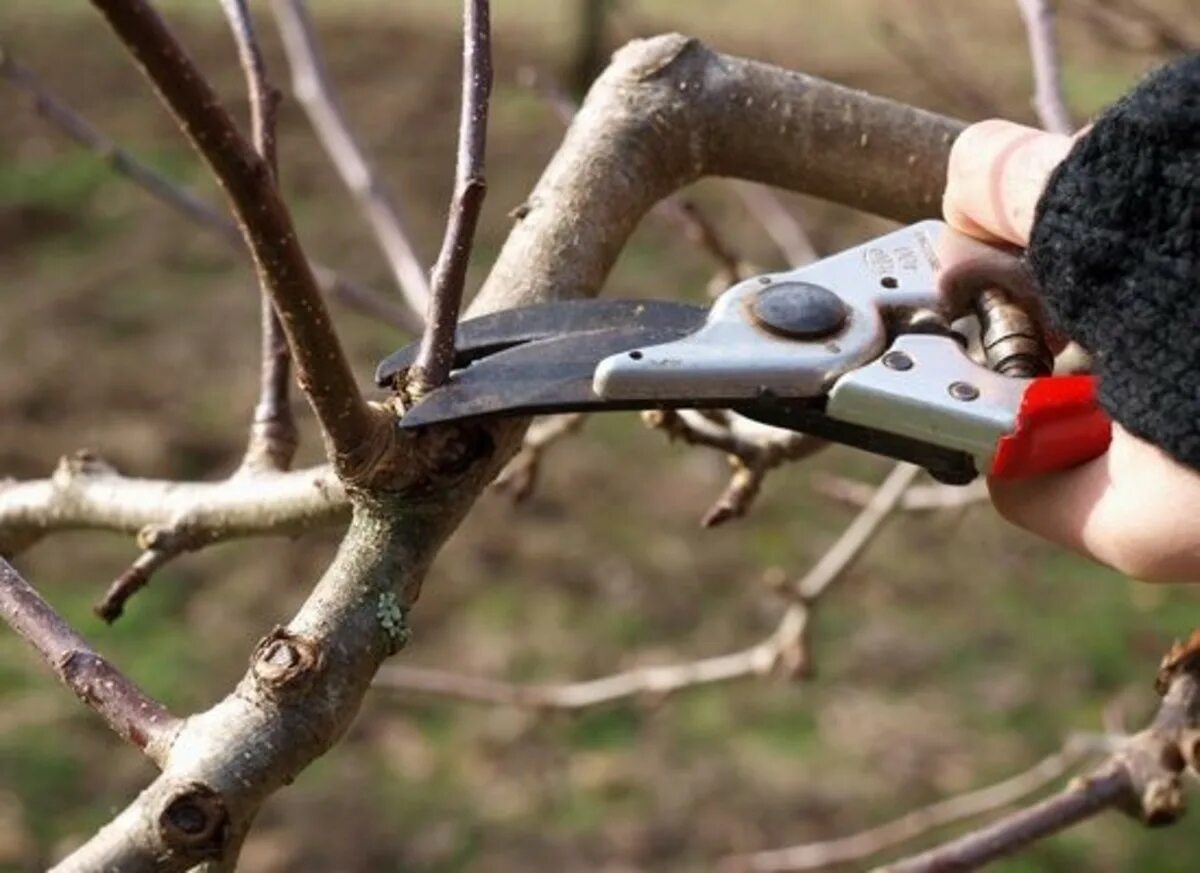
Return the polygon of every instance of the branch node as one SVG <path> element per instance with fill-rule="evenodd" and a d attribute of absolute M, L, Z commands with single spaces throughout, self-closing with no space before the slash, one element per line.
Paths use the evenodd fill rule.
<path fill-rule="evenodd" d="M 229 816 L 222 795 L 202 783 L 190 783 L 169 800 L 165 806 L 158 822 L 160 833 L 165 844 L 174 851 L 190 859 L 202 860 L 222 857 L 228 841 L 229 831 Z"/>
<path fill-rule="evenodd" d="M 283 694 L 294 695 L 307 689 L 312 679 L 322 666 L 323 655 L 318 645 L 313 641 L 277 626 L 258 645 L 251 659 L 252 671 L 261 689 L 274 698 Z"/>

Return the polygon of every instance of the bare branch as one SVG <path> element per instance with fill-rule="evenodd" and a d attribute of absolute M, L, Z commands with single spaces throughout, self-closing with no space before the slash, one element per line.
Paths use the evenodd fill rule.
<path fill-rule="evenodd" d="M 379 671 L 374 684 L 377 689 L 430 694 L 475 703 L 518 706 L 532 709 L 574 711 L 609 704 L 625 699 L 643 697 L 657 701 L 681 690 L 754 676 L 768 675 L 784 659 L 791 670 L 799 672 L 808 667 L 805 641 L 810 614 L 806 606 L 796 605 L 788 610 L 777 629 L 760 643 L 734 653 L 670 665 L 640 667 L 597 679 L 563 684 L 528 685 L 468 676 L 449 671 L 390 664 Z"/>
<path fill-rule="evenodd" d="M 282 326 L 264 288 L 260 311 L 261 334 L 260 389 L 259 400 L 254 410 L 250 433 L 241 468 L 248 473 L 288 470 L 299 442 L 299 436 L 289 401 L 290 375 L 290 357 Z M 274 183 L 278 186 L 278 167 L 276 141 L 277 111 L 280 94 L 268 81 L 263 58 L 254 30 L 252 18 L 245 0 L 220 0 L 230 26 L 247 84 L 251 118 L 251 137 L 255 150 L 265 163 Z M 145 565 L 140 572 L 136 563 L 131 570 L 139 578 L 145 575 Z M 151 563 L 145 554 L 140 562 L 147 566 Z"/>
<path fill-rule="evenodd" d="M 346 522 L 350 507 L 345 491 L 329 466 L 208 483 L 127 478 L 87 451 L 62 459 L 50 479 L 0 483 L 0 555 L 14 555 L 50 533 L 79 529 L 101 529 L 137 535 L 148 528 L 156 534 L 147 538 L 151 543 L 168 534 L 177 536 L 186 532 L 193 542 L 215 543 L 253 536 L 293 534 L 319 526 Z"/>
<path fill-rule="evenodd" d="M 426 324 L 416 362 L 410 372 L 410 388 L 418 396 L 445 382 L 449 375 L 454 357 L 454 341 L 476 227 L 486 191 L 484 172 L 488 114 L 492 83 L 490 0 L 463 0 L 463 85 L 454 192 L 442 247 L 434 269 Z"/>
<path fill-rule="evenodd" d="M 586 416 L 580 412 L 549 416 L 535 420 L 525 435 L 520 453 L 510 461 L 493 485 L 498 490 L 508 493 L 514 503 L 520 503 L 529 497 L 535 487 L 541 464 L 548 450 L 560 441 L 578 432 L 586 420 Z"/>
<path fill-rule="evenodd" d="M 900 504 L 904 494 L 921 470 L 913 464 L 897 463 L 883 481 L 872 498 L 812 570 L 793 587 L 795 595 L 806 602 L 821 597 L 829 586 L 839 578 L 875 535 L 888 517 Z"/>
<path fill-rule="evenodd" d="M 1177 643 L 1164 659 L 1155 684 L 1163 700 L 1149 727 L 1123 741 L 1114 753 L 1089 776 L 1076 781 L 1060 794 L 926 852 L 879 869 L 888 873 L 927 873 L 971 870 L 1020 850 L 1037 841 L 1114 807 L 1135 815 L 1150 827 L 1174 823 L 1184 811 L 1182 773 L 1187 767 L 1196 773 L 1200 746 L 1200 631 L 1194 631 L 1187 643 Z"/>
<path fill-rule="evenodd" d="M 246 250 L 236 223 L 189 189 L 176 183 L 119 146 L 62 99 L 49 90 L 30 69 L 16 61 L 4 47 L 0 44 L 0 75 L 30 97 L 34 110 L 45 120 L 79 145 L 93 152 L 115 172 L 125 177 L 187 219 L 210 231 L 240 254 Z M 402 307 L 384 299 L 375 291 L 347 280 L 328 267 L 312 262 L 311 267 L 321 292 L 360 312 L 411 333 L 419 332 L 420 324 Z"/>
<path fill-rule="evenodd" d="M 730 858 L 722 865 L 723 869 L 761 873 L 816 870 L 864 860 L 880 854 L 935 830 L 1008 807 L 1046 788 L 1063 777 L 1088 757 L 1112 749 L 1113 741 L 1107 737 L 1077 735 L 1068 738 L 1060 750 L 1046 757 L 1027 770 L 996 784 L 918 809 L 890 822 L 850 836 Z"/>
<path fill-rule="evenodd" d="M 901 510 L 914 512 L 961 508 L 988 501 L 989 497 L 985 479 L 979 479 L 967 486 L 953 486 L 940 484 L 914 485 L 905 492 L 900 505 Z M 865 483 L 818 472 L 813 477 L 813 488 L 822 494 L 852 506 L 863 507 L 870 501 L 875 491 L 874 487 Z"/>
<path fill-rule="evenodd" d="M 425 267 L 415 249 L 398 206 L 356 141 L 334 92 L 321 55 L 306 3 L 302 0 L 272 0 L 271 6 L 291 70 L 293 93 L 305 111 L 321 143 L 347 188 L 357 201 L 375 236 L 414 320 L 419 322 L 428 306 L 429 284 Z"/>
<path fill-rule="evenodd" d="M 792 267 L 803 266 L 817 259 L 818 253 L 808 233 L 800 222 L 770 188 L 752 183 L 735 181 L 730 185 L 748 213 L 757 220 Z"/>
<path fill-rule="evenodd" d="M 974 84 L 967 71 L 973 67 L 952 52 L 953 41 L 945 31 L 941 14 L 929 4 L 913 4 L 906 7 L 906 19 L 919 14 L 921 23 L 912 29 L 925 36 L 928 41 L 915 38 L 906 27 L 899 25 L 891 18 L 884 18 L 879 25 L 885 47 L 916 77 L 933 93 L 952 106 L 963 106 L 972 116 L 982 118 L 1002 115 L 995 101 L 986 90 Z"/>
<path fill-rule="evenodd" d="M 729 484 L 700 522 L 703 527 L 713 527 L 744 515 L 757 495 L 766 476 L 771 470 L 786 462 L 802 460 L 826 447 L 825 441 L 803 434 L 762 425 L 729 413 L 717 413 L 686 410 L 653 410 L 642 413 L 643 420 L 652 428 L 664 431 L 670 439 L 678 439 L 690 445 L 707 446 L 727 454 L 734 469 Z"/>
<path fill-rule="evenodd" d="M 513 705 L 541 709 L 577 710 L 638 696 L 658 698 L 689 688 L 754 676 L 763 676 L 777 670 L 790 677 L 808 676 L 811 666 L 807 640 L 813 608 L 817 601 L 869 543 L 887 515 L 894 510 L 905 487 L 919 468 L 901 463 L 880 486 L 876 499 L 860 513 L 824 556 L 800 581 L 784 589 L 792 601 L 775 630 L 760 643 L 730 654 L 671 665 L 637 668 L 598 679 L 566 684 L 527 685 L 467 676 L 448 671 L 392 665 L 382 669 L 376 678 L 375 686 L 391 690 L 434 694 L 470 702 Z"/>
<path fill-rule="evenodd" d="M 269 295 L 287 334 L 298 379 L 322 426 L 330 456 L 340 473 L 354 479 L 366 474 L 380 448 L 372 444 L 387 425 L 384 414 L 371 408 L 363 399 L 321 297 L 286 208 L 265 163 L 241 134 L 211 87 L 153 9 L 143 0 L 93 0 L 160 94 L 228 194 L 259 272 L 260 282 Z"/>
<path fill-rule="evenodd" d="M 59 677 L 82 701 L 99 714 L 118 735 L 144 752 L 161 767 L 169 748 L 170 743 L 179 726 L 179 721 L 88 645 L 17 572 L 8 562 L 0 558 L 0 616 L 42 656 Z"/>
<path fill-rule="evenodd" d="M 1055 31 L 1055 14 L 1050 0 L 1016 0 L 1025 28 L 1033 67 L 1034 83 L 1033 105 L 1043 128 L 1053 133 L 1068 134 L 1074 131 L 1075 126 L 1068 110 L 1062 84 L 1062 71 Z"/>

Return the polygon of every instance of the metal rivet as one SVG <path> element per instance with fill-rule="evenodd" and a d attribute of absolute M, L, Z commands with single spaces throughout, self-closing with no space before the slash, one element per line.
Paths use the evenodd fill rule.
<path fill-rule="evenodd" d="M 914 363 L 911 357 L 907 354 L 901 351 L 892 351 L 885 354 L 881 360 L 884 366 L 897 371 L 906 371 L 912 369 Z"/>
<path fill-rule="evenodd" d="M 784 282 L 757 293 L 749 308 L 751 317 L 762 327 L 773 333 L 792 339 L 809 340 L 828 338 L 842 329 L 850 314 L 848 308 L 838 296 L 826 288 L 808 282 Z"/>
<path fill-rule="evenodd" d="M 972 401 L 978 398 L 980 393 L 977 387 L 969 383 L 959 381 L 951 383 L 948 389 L 949 393 L 954 399 L 966 402 Z"/>
<path fill-rule="evenodd" d="M 772 283 L 771 277 L 767 276 L 761 276 L 758 280 L 760 284 L 764 285 L 768 285 Z"/>

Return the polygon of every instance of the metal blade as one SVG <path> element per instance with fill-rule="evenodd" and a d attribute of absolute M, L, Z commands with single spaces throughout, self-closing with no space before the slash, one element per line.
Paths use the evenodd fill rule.
<path fill-rule="evenodd" d="M 678 329 L 686 334 L 700 327 L 707 313 L 706 308 L 677 302 L 644 300 L 574 300 L 542 304 L 501 311 L 461 323 L 457 330 L 455 368 L 462 368 L 473 361 L 492 355 L 516 345 L 581 333 L 627 327 Z M 378 365 L 375 377 L 378 386 L 386 387 L 415 362 L 420 343 L 413 343 L 393 353 Z"/>
<path fill-rule="evenodd" d="M 677 324 L 673 327 L 636 325 L 564 336 L 520 345 L 482 359 L 453 374 L 450 382 L 427 395 L 403 416 L 400 424 L 408 429 L 447 421 L 494 416 L 572 411 L 634 409 L 696 405 L 694 400 L 687 398 L 646 400 L 599 397 L 592 389 L 594 371 L 598 362 L 613 354 L 679 339 L 694 326 Z"/>

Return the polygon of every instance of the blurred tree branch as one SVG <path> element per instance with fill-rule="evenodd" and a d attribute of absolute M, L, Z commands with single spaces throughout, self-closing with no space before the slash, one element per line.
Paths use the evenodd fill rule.
<path fill-rule="evenodd" d="M 383 253 L 410 312 L 407 322 L 419 324 L 428 305 L 429 285 L 425 267 L 416 251 L 396 203 L 352 134 L 335 94 L 321 55 L 305 0 L 272 0 L 271 6 L 291 70 L 293 94 L 304 109 L 321 143 L 343 182 L 358 203 Z"/>
<path fill-rule="evenodd" d="M 176 183 L 117 144 L 46 86 L 30 69 L 19 63 L 5 47 L 0 44 L 0 75 L 30 97 L 34 109 L 44 119 L 79 145 L 93 152 L 117 173 L 125 177 L 187 219 L 213 233 L 226 244 L 241 253 L 246 250 L 236 223 L 189 189 Z M 375 291 L 346 279 L 327 267 L 313 262 L 312 271 L 322 293 L 361 313 L 393 325 L 410 333 L 418 333 L 419 325 L 401 307 L 385 299 Z"/>

